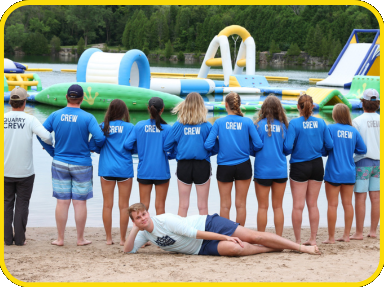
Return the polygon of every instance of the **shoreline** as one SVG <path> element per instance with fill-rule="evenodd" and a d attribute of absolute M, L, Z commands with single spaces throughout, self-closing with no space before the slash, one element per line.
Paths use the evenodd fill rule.
<path fill-rule="evenodd" d="M 327 228 L 319 228 L 317 243 L 322 255 L 317 256 L 288 251 L 262 254 L 244 257 L 225 257 L 186 255 L 166 252 L 153 245 L 139 250 L 137 254 L 124 254 L 122 248 L 119 244 L 119 228 L 113 228 L 112 233 L 115 244 L 110 246 L 105 245 L 105 235 L 103 227 L 85 227 L 85 238 L 93 242 L 87 246 L 76 246 L 76 231 L 74 227 L 66 227 L 65 244 L 62 248 L 49 244 L 56 238 L 56 227 L 32 227 L 26 229 L 27 245 L 21 247 L 13 245 L 4 247 L 4 261 L 9 272 L 17 279 L 27 282 L 357 282 L 362 281 L 370 277 L 378 267 L 380 256 L 380 229 L 378 229 L 378 238 L 374 239 L 365 237 L 363 241 L 352 241 L 348 243 L 339 242 L 329 245 L 320 243 L 328 238 Z M 284 237 L 293 240 L 293 229 L 288 227 L 284 229 Z M 306 240 L 310 232 L 309 228 L 302 228 L 302 243 Z M 336 228 L 336 239 L 343 234 L 343 228 Z M 368 232 L 369 228 L 364 228 L 364 235 Z M 266 231 L 274 231 L 269 227 Z"/>

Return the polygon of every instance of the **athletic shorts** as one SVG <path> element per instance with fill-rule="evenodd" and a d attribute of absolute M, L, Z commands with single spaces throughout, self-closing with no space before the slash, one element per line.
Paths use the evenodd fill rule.
<path fill-rule="evenodd" d="M 51 169 L 52 173 L 53 197 L 63 200 L 73 199 L 74 200 L 87 200 L 93 197 L 93 166 L 84 166 L 74 165 L 62 162 L 55 160 L 53 160 Z"/>
<path fill-rule="evenodd" d="M 272 186 L 273 182 L 278 183 L 284 183 L 289 179 L 287 178 L 271 179 L 262 179 L 254 178 L 254 181 L 259 184 L 263 186 Z"/>
<path fill-rule="evenodd" d="M 323 161 L 321 157 L 315 159 L 310 161 L 302 162 L 291 163 L 290 166 L 290 178 L 295 181 L 300 182 L 307 182 L 308 180 L 312 180 L 316 181 L 321 182 L 323 181 L 324 173 Z"/>
<path fill-rule="evenodd" d="M 207 215 L 205 227 L 205 231 L 217 233 L 224 235 L 231 236 L 235 231 L 239 225 L 239 223 L 234 222 L 228 219 L 221 217 L 217 214 Z M 218 245 L 221 240 L 203 240 L 203 242 L 198 255 L 206 255 L 221 256 L 218 252 Z"/>
<path fill-rule="evenodd" d="M 252 178 L 252 167 L 250 159 L 248 159 L 248 160 L 244 162 L 237 165 L 229 166 L 231 165 L 218 165 L 217 172 L 217 180 L 223 182 L 232 182 L 236 180 L 246 180 Z"/>
<path fill-rule="evenodd" d="M 372 160 L 371 161 L 374 166 L 360 166 L 360 162 L 367 159 L 363 159 L 357 162 L 356 163 L 356 181 L 354 189 L 354 191 L 358 193 L 362 193 L 370 191 L 379 191 L 380 189 L 380 161 L 376 161 Z"/>
<path fill-rule="evenodd" d="M 129 178 L 116 177 L 112 177 L 102 176 L 103 179 L 107 181 L 112 181 L 123 182 L 129 179 Z"/>
<path fill-rule="evenodd" d="M 190 186 L 193 182 L 196 185 L 202 185 L 206 183 L 210 179 L 211 175 L 211 165 L 209 161 L 203 160 L 179 160 L 177 164 L 177 168 L 176 175 L 179 181 Z"/>
<path fill-rule="evenodd" d="M 343 185 L 353 185 L 356 183 L 337 183 L 326 181 L 324 181 L 332 185 L 333 186 L 337 187 Z"/>
<path fill-rule="evenodd" d="M 155 185 L 163 184 L 169 182 L 169 179 L 163 180 L 159 180 L 143 179 L 137 178 L 137 181 L 142 184 Z"/>

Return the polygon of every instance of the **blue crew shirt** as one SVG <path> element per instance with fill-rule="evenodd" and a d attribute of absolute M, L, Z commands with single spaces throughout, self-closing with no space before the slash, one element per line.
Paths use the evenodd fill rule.
<path fill-rule="evenodd" d="M 99 176 L 111 177 L 130 178 L 134 177 L 132 157 L 132 153 L 124 148 L 124 144 L 134 127 L 134 124 L 119 120 L 109 122 L 109 133 L 102 148 L 97 147 L 94 138 L 91 138 L 89 145 L 89 149 L 100 154 L 98 173 Z M 102 130 L 104 127 L 104 122 L 100 126 Z"/>
<path fill-rule="evenodd" d="M 219 149 L 217 159 L 217 163 L 220 165 L 231 165 L 229 166 L 237 165 L 246 161 L 249 159 L 251 145 L 256 152 L 264 146 L 251 119 L 236 115 L 229 115 L 227 116 L 216 120 L 204 145 L 207 150 L 213 150 L 217 136 L 219 140 Z"/>
<path fill-rule="evenodd" d="M 47 118 L 43 125 L 49 132 L 55 131 L 55 148 L 52 154 L 54 159 L 63 162 L 70 164 L 84 166 L 92 166 L 92 162 L 88 142 L 89 138 L 89 134 L 92 134 L 96 146 L 102 147 L 105 141 L 105 137 L 93 115 L 79 108 L 66 107 L 54 112 Z"/>
<path fill-rule="evenodd" d="M 263 143 L 263 148 L 253 154 L 255 154 L 254 178 L 263 179 L 272 179 L 287 178 L 287 164 L 286 155 L 289 154 L 284 147 L 284 143 L 287 133 L 287 129 L 284 124 L 277 120 L 271 120 L 271 136 L 268 135 L 268 128 L 267 119 L 263 119 L 255 125 L 258 133 Z"/>
<path fill-rule="evenodd" d="M 128 138 L 124 144 L 124 148 L 128 150 L 134 149 L 135 142 L 137 144 L 137 148 L 139 161 L 138 166 L 137 177 L 141 179 L 158 180 L 165 180 L 170 178 L 170 171 L 168 159 L 172 159 L 171 154 L 164 151 L 164 143 L 167 136 L 171 130 L 171 126 L 167 124 L 161 124 L 162 130 L 159 130 L 156 126 L 155 120 L 151 119 L 141 121 L 136 124 Z"/>
<path fill-rule="evenodd" d="M 211 151 L 209 151 L 204 148 L 204 144 L 209 134 L 212 127 L 211 123 L 207 122 L 195 125 L 184 125 L 177 121 L 173 126 L 166 139 L 164 146 L 164 150 L 167 152 L 171 152 L 176 149 L 176 160 L 206 160 L 210 163 L 210 156 L 215 154 L 215 148 Z"/>
<path fill-rule="evenodd" d="M 322 119 L 311 116 L 306 120 L 302 115 L 301 117 L 290 120 L 286 139 L 284 143 L 287 153 L 291 154 L 290 164 L 291 163 L 311 161 L 322 156 L 322 152 L 323 146 L 327 150 L 331 150 L 333 147 L 333 141 L 324 119 Z"/>
<path fill-rule="evenodd" d="M 367 148 L 360 134 L 353 126 L 337 123 L 328 126 L 334 145 L 332 150 L 328 151 L 328 159 L 326 164 L 324 180 L 333 183 L 355 183 L 356 179 L 355 163 L 353 158 L 353 154 L 364 154 L 367 152 Z"/>

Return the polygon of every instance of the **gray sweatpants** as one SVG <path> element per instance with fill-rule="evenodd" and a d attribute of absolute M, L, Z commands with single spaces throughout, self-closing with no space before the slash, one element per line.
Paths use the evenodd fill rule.
<path fill-rule="evenodd" d="M 16 245 L 23 245 L 25 241 L 25 234 L 29 211 L 29 206 L 35 175 L 24 178 L 20 178 L 4 177 L 4 241 L 6 245 L 12 245 L 14 240 Z M 12 229 L 12 222 L 14 227 Z"/>

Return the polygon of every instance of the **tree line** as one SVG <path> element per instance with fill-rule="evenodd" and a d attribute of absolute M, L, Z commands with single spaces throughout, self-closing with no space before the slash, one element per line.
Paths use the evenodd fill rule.
<path fill-rule="evenodd" d="M 117 47 L 125 49 L 139 49 L 147 53 L 158 53 L 171 50 L 179 54 L 185 52 L 205 53 L 213 37 L 228 25 L 240 25 L 247 29 L 255 39 L 257 51 L 289 51 L 296 55 L 298 50 L 304 51 L 313 56 L 323 57 L 332 60 L 348 39 L 353 29 L 378 29 L 379 25 L 374 15 L 364 7 L 358 6 L 289 5 L 275 6 L 217 6 L 159 5 L 150 6 L 144 5 L 127 6 L 119 5 L 75 6 L 57 5 L 53 6 L 24 6 L 16 10 L 10 15 L 5 24 L 5 52 L 13 52 L 19 48 L 28 54 L 47 54 L 53 51 L 59 51 L 62 46 L 77 46 L 85 48 L 92 43 L 106 43 L 106 47 Z M 358 35 L 361 42 L 373 41 L 373 34 Z M 230 38 L 231 49 L 234 45 L 234 39 Z M 240 39 L 236 45 L 239 47 Z"/>

